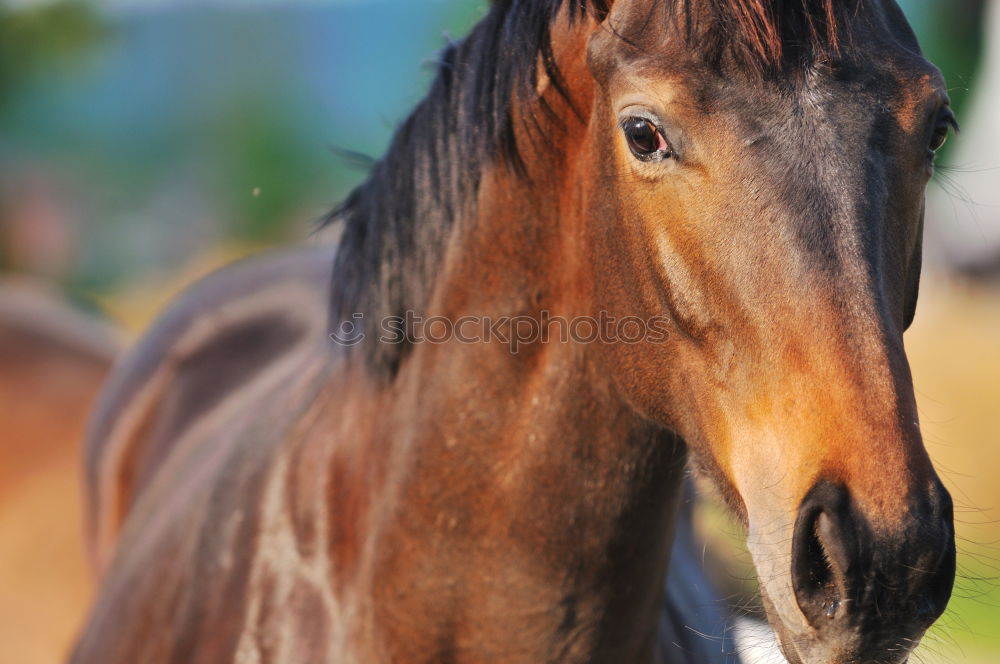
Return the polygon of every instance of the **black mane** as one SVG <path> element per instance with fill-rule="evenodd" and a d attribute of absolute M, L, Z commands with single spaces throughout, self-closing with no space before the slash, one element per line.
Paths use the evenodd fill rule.
<path fill-rule="evenodd" d="M 606 9 L 603 0 L 508 0 L 493 3 L 488 14 L 463 41 L 448 46 L 441 55 L 438 70 L 428 94 L 396 132 L 384 157 L 374 164 L 370 175 L 328 218 L 344 225 L 333 273 L 331 325 L 334 330 L 360 312 L 368 339 L 363 345 L 376 371 L 394 373 L 408 346 L 370 342 L 378 335 L 380 320 L 423 308 L 435 279 L 445 241 L 457 220 L 462 218 L 479 185 L 482 169 L 490 163 L 503 163 L 519 173 L 523 167 L 514 137 L 512 100 L 518 90 L 531 94 L 540 60 L 556 89 L 564 90 L 552 52 L 550 27 L 566 3 L 574 20 L 591 12 L 601 16 Z"/>

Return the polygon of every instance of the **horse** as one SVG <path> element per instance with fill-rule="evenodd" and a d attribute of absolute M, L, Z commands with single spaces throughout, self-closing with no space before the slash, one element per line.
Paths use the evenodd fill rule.
<path fill-rule="evenodd" d="M 91 581 L 81 537 L 81 479 L 79 459 L 88 412 L 119 350 L 118 334 L 103 322 L 72 307 L 52 289 L 23 277 L 4 276 L 0 281 L 0 424 L 0 595 L 0 639 L 4 645 L 0 661 L 23 664 L 59 661 L 66 656 L 83 619 L 90 599 Z"/>
<path fill-rule="evenodd" d="M 791 664 L 902 663 L 947 604 L 956 572 L 952 504 L 923 446 L 902 335 L 913 319 L 918 294 L 924 197 L 936 153 L 956 123 L 940 73 L 926 59 L 894 0 L 496 0 L 466 38 L 444 48 L 429 92 L 397 130 L 384 157 L 328 219 L 322 240 L 223 270 L 184 295 L 115 369 L 93 418 L 87 452 L 89 533 L 101 579 L 99 594 L 70 662 L 74 664 L 268 662 L 719 662 L 739 656 L 725 647 L 726 621 L 700 639 L 689 632 L 705 599 L 684 600 L 702 581 L 681 504 L 687 472 L 705 476 L 744 525 L 769 623 Z"/>

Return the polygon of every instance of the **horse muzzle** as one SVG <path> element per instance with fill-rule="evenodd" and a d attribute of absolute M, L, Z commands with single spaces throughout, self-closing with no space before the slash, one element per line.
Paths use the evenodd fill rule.
<path fill-rule="evenodd" d="M 790 584 L 782 584 L 786 595 L 783 602 L 768 601 L 768 579 L 762 579 L 762 591 L 771 621 L 785 654 L 792 664 L 893 664 L 904 662 L 929 626 L 942 614 L 950 597 L 955 574 L 955 548 L 951 497 L 936 478 L 926 491 L 912 492 L 907 501 L 909 510 L 892 523 L 880 523 L 867 517 L 845 486 L 824 481 L 813 486 L 802 502 L 792 529 Z"/>

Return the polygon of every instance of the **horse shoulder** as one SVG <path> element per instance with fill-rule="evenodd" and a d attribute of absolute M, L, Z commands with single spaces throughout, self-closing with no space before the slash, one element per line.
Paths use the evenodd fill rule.
<path fill-rule="evenodd" d="M 108 563 L 121 525 L 144 486 L 148 485 L 181 437 L 234 398 L 245 398 L 247 388 L 269 376 L 286 358 L 314 345 L 326 326 L 327 296 L 333 253 L 327 246 L 292 250 L 244 260 L 208 276 L 179 297 L 116 366 L 99 399 L 88 431 L 85 454 L 88 507 L 88 536 L 95 567 L 100 573 Z"/>

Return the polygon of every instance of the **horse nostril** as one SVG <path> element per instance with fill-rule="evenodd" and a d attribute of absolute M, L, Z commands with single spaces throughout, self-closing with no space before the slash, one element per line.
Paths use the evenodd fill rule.
<path fill-rule="evenodd" d="M 807 618 L 813 623 L 821 613 L 827 619 L 835 618 L 842 596 L 835 578 L 836 574 L 829 554 L 822 541 L 820 532 L 830 530 L 828 517 L 821 512 L 816 515 L 811 524 L 807 524 L 796 537 L 793 547 L 793 583 L 797 601 Z"/>
<path fill-rule="evenodd" d="M 950 499 L 941 487 L 913 496 L 894 522 L 874 527 L 846 487 L 821 480 L 806 495 L 799 508 L 791 543 L 791 584 L 795 601 L 812 630 L 809 638 L 840 653 L 838 661 L 863 662 L 900 661 L 911 649 L 900 650 L 900 644 L 913 645 L 945 608 L 950 595 L 955 567 L 954 542 Z"/>
<path fill-rule="evenodd" d="M 822 483 L 813 489 L 801 506 L 794 533 L 792 551 L 792 583 L 797 603 L 808 621 L 817 628 L 841 615 L 847 599 L 847 573 L 852 561 L 851 550 L 852 533 L 845 526 L 848 519 L 846 490 Z"/>

